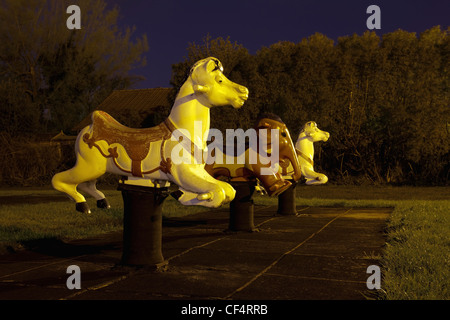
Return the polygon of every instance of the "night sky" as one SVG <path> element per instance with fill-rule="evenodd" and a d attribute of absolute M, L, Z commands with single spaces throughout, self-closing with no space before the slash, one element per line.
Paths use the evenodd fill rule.
<path fill-rule="evenodd" d="M 374 30 L 380 35 L 400 29 L 419 34 L 436 25 L 447 28 L 450 20 L 450 0 L 392 0 L 388 1 L 370 0 L 345 0 L 341 1 L 331 0 L 239 0 L 217 1 L 194 0 L 186 1 L 162 0 L 106 0 L 109 6 L 116 4 L 120 7 L 120 25 L 136 27 L 135 35 L 147 34 L 150 51 L 146 52 L 147 66 L 132 71 L 147 78 L 133 87 L 135 88 L 170 87 L 171 65 L 181 61 L 186 57 L 189 43 L 201 44 L 204 37 L 209 34 L 212 38 L 223 37 L 242 45 L 254 54 L 262 47 L 271 45 L 279 41 L 289 41 L 296 42 L 317 32 L 335 40 L 341 36 L 364 33 L 367 29 L 366 20 L 371 15 L 366 13 L 367 7 L 374 4 L 381 8 L 381 30 Z"/>

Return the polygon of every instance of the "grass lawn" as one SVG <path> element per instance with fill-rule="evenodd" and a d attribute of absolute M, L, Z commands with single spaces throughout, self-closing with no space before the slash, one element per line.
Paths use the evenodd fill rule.
<path fill-rule="evenodd" d="M 296 204 L 310 206 L 380 207 L 389 206 L 395 208 L 386 228 L 387 236 L 387 243 L 381 260 L 383 280 L 379 299 L 450 299 L 450 187 L 388 187 L 366 186 L 341 186 L 335 185 L 313 186 L 298 185 Z M 86 216 L 75 212 L 73 203 L 55 190 L 47 189 L 25 188 L 23 189 L 0 189 L 0 253 L 26 245 L 28 241 L 39 239 L 54 238 L 64 240 L 84 238 L 104 233 L 121 230 L 123 214 L 121 193 L 115 190 L 105 190 L 113 208 L 107 212 L 96 208 L 94 199 L 88 199 L 89 206 L 94 209 L 92 215 Z M 164 204 L 163 215 L 167 217 L 182 216 L 209 209 L 201 207 L 184 207 L 169 196 Z M 278 199 L 260 196 L 254 196 L 255 203 L 276 205 Z"/>
<path fill-rule="evenodd" d="M 83 215 L 75 210 L 75 203 L 69 200 L 66 196 L 55 190 L 49 189 L 25 188 L 21 189 L 0 189 L 0 253 L 13 250 L 26 246 L 27 242 L 39 239 L 54 239 L 69 240 L 86 238 L 104 233 L 122 230 L 123 224 L 123 202 L 121 193 L 113 188 L 103 190 L 111 205 L 111 210 L 104 210 L 96 208 L 96 202 L 93 198 L 87 197 L 87 201 L 92 211 L 91 215 Z M 164 217 L 183 216 L 210 209 L 197 206 L 184 207 L 171 196 L 164 201 L 163 212 Z"/>

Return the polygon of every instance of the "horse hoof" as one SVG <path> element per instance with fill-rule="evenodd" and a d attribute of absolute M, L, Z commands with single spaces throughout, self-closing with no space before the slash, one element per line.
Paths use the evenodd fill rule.
<path fill-rule="evenodd" d="M 286 181 L 279 181 L 270 187 L 268 192 L 269 196 L 277 196 L 284 192 L 285 191 L 290 187 L 292 186 L 292 183 L 290 181 L 284 180 Z"/>
<path fill-rule="evenodd" d="M 213 199 L 214 194 L 212 192 L 208 192 L 208 193 L 199 194 L 197 197 L 198 200 L 201 201 L 205 200 L 212 201 Z"/>
<path fill-rule="evenodd" d="M 80 203 L 76 203 L 76 210 L 82 213 L 87 214 L 91 214 L 91 211 L 87 203 L 88 202 L 78 202 Z"/>
<path fill-rule="evenodd" d="M 97 207 L 103 209 L 110 209 L 111 207 L 109 203 L 105 197 L 104 199 L 98 200 L 97 201 Z"/>
<path fill-rule="evenodd" d="M 170 194 L 174 199 L 178 200 L 183 194 L 184 193 L 180 190 L 176 190 L 178 191 L 175 191 Z"/>

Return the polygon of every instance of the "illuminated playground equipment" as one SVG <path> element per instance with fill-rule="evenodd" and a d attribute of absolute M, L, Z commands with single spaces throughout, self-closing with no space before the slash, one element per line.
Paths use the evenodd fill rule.
<path fill-rule="evenodd" d="M 327 132 L 319 129 L 316 122 L 310 121 L 304 125 L 299 134 L 295 147 L 301 169 L 302 176 L 306 178 L 305 184 L 310 185 L 315 185 L 324 184 L 329 180 L 325 174 L 314 172 L 314 143 L 321 141 L 326 142 L 331 135 Z M 296 215 L 295 194 L 295 188 L 297 184 L 295 181 L 288 190 L 279 196 L 278 207 L 278 213 L 286 215 Z M 283 177 L 287 179 L 292 179 L 294 172 L 291 164 L 286 162 L 280 162 L 281 169 Z"/>
<path fill-rule="evenodd" d="M 206 169 L 213 177 L 223 179 L 229 182 L 236 190 L 235 198 L 230 204 L 230 216 L 229 229 L 233 231 L 255 231 L 253 220 L 254 208 L 252 196 L 258 183 L 264 188 L 268 195 L 276 196 L 281 194 L 291 187 L 292 183 L 281 176 L 278 164 L 282 161 L 291 164 L 292 172 L 290 178 L 294 183 L 301 178 L 300 167 L 295 148 L 288 129 L 278 116 L 271 114 L 266 114 L 259 117 L 254 126 L 256 141 L 250 142 L 249 146 L 243 150 L 243 156 L 238 160 L 239 155 L 237 151 L 230 155 L 225 152 L 226 148 L 215 148 L 215 162 L 206 164 Z M 274 157 L 275 163 L 262 160 L 278 150 L 278 157 Z M 243 145 L 244 139 L 242 139 L 239 145 Z M 274 132 L 274 135 L 268 134 Z"/>
<path fill-rule="evenodd" d="M 55 189 L 65 193 L 76 202 L 76 210 L 85 213 L 91 212 L 83 195 L 77 191 L 77 187 L 97 199 L 97 206 L 101 208 L 110 208 L 105 195 L 96 188 L 96 179 L 107 172 L 125 177 L 119 185 L 124 201 L 124 244 L 123 263 L 134 265 L 158 265 L 163 262 L 161 251 L 162 224 L 161 207 L 167 193 L 166 187 L 171 182 L 179 186 L 180 194 L 178 201 L 184 205 L 198 205 L 215 208 L 233 200 L 236 192 L 228 183 L 215 179 L 206 172 L 204 161 L 198 161 L 194 156 L 195 150 L 205 151 L 210 125 L 210 107 L 230 105 L 240 109 L 248 97 L 248 89 L 231 81 L 224 76 L 222 63 L 216 58 L 210 57 L 196 62 L 192 67 L 188 78 L 180 89 L 168 118 L 156 127 L 141 129 L 128 128 L 118 122 L 105 112 L 95 111 L 92 115 L 92 124 L 81 130 L 75 144 L 77 162 L 73 168 L 55 175 L 52 180 L 52 184 Z"/>
<path fill-rule="evenodd" d="M 229 80 L 224 76 L 222 64 L 216 59 L 211 57 L 199 61 L 192 67 L 189 77 L 180 89 L 168 118 L 156 127 L 144 129 L 134 129 L 123 126 L 103 111 L 95 111 L 92 116 L 92 124 L 82 129 L 78 136 L 75 147 L 77 162 L 73 168 L 55 175 L 52 180 L 53 188 L 65 193 L 77 203 L 77 210 L 86 213 L 90 212 L 83 195 L 77 191 L 77 186 L 99 201 L 104 201 L 105 195 L 95 188 L 95 180 L 106 172 L 156 181 L 164 180 L 177 184 L 184 193 L 178 200 L 183 204 L 201 205 L 208 207 L 218 207 L 234 198 L 235 190 L 228 184 L 213 178 L 205 171 L 203 163 L 198 163 L 193 155 L 194 148 L 205 150 L 210 124 L 210 107 L 231 105 L 235 108 L 240 108 L 248 98 L 248 89 Z M 189 158 L 175 163 L 172 158 L 172 149 L 187 147 L 174 136 L 175 131 L 185 133 L 190 136 Z M 196 122 L 202 124 L 201 131 L 193 130 Z"/>

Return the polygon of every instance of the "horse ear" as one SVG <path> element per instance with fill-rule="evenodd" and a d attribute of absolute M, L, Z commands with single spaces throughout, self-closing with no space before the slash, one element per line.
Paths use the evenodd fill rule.
<path fill-rule="evenodd" d="M 194 92 L 199 93 L 205 93 L 209 92 L 210 88 L 207 86 L 197 85 L 195 85 L 193 86 Z"/>
<path fill-rule="evenodd" d="M 207 72 L 211 72 L 215 70 L 217 65 L 216 64 L 216 63 L 212 58 L 207 64 L 206 68 Z"/>
<path fill-rule="evenodd" d="M 263 129 L 269 129 L 271 127 L 269 123 L 265 122 L 262 122 L 258 123 L 258 124 L 256 128 L 256 130 Z"/>
<path fill-rule="evenodd" d="M 207 65 L 206 69 L 208 72 L 212 72 L 216 70 L 221 70 L 219 71 L 223 72 L 223 67 L 221 63 L 217 58 L 211 57 L 210 56 L 210 60 Z"/>

